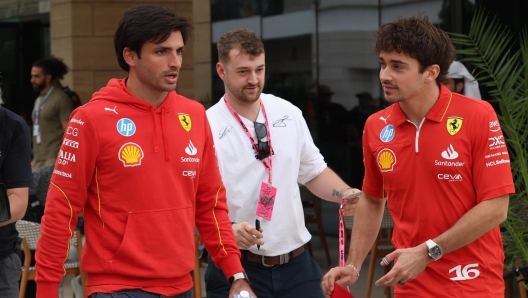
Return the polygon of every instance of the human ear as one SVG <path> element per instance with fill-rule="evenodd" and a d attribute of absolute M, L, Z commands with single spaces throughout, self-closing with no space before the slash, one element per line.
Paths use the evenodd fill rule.
<path fill-rule="evenodd" d="M 125 47 L 123 50 L 123 57 L 126 63 L 130 66 L 135 66 L 137 63 L 138 57 L 136 52 L 132 50 L 128 47 Z"/>
<path fill-rule="evenodd" d="M 226 76 L 225 71 L 225 65 L 221 62 L 217 62 L 216 66 L 216 70 L 219 76 L 222 80 L 225 80 Z"/>

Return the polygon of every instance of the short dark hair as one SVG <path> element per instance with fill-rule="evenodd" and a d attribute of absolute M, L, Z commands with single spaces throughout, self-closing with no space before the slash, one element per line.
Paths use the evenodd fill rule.
<path fill-rule="evenodd" d="M 400 18 L 396 21 L 384 24 L 379 29 L 376 35 L 375 53 L 378 55 L 382 52 L 392 52 L 403 53 L 418 60 L 421 74 L 429 66 L 436 64 L 440 66 L 440 72 L 436 80 L 439 85 L 444 81 L 450 65 L 455 59 L 455 49 L 446 32 L 434 26 L 429 20 L 427 16 L 416 15 L 410 18 Z"/>
<path fill-rule="evenodd" d="M 66 64 L 60 59 L 53 56 L 49 57 L 51 58 L 40 59 L 42 60 L 37 60 L 33 65 L 34 67 L 38 67 L 42 69 L 44 73 L 44 75 L 51 75 L 53 81 L 56 77 L 57 78 L 62 80 L 64 76 L 68 71 L 68 68 Z"/>
<path fill-rule="evenodd" d="M 265 53 L 264 46 L 261 38 L 254 32 L 250 30 L 246 29 L 236 29 L 228 32 L 223 35 L 219 40 L 217 45 L 218 53 L 218 57 L 219 61 L 223 63 L 227 63 L 229 59 L 229 54 L 230 50 L 236 47 L 240 48 L 241 53 L 250 55 L 251 56 L 258 56 L 261 54 Z"/>
<path fill-rule="evenodd" d="M 175 31 L 179 31 L 182 35 L 184 43 L 186 42 L 192 29 L 190 21 L 186 18 L 178 16 L 168 9 L 152 5 L 142 5 L 140 6 L 135 6 L 127 10 L 120 22 L 114 36 L 114 46 L 118 62 L 121 68 L 128 72 L 129 66 L 124 59 L 123 54 L 123 50 L 127 47 L 136 52 L 139 58 L 141 58 L 141 51 L 143 44 L 150 42 L 158 44 L 164 42 Z"/>

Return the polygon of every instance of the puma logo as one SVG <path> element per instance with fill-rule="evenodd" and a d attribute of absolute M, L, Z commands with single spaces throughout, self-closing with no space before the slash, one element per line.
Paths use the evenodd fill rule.
<path fill-rule="evenodd" d="M 118 114 L 118 112 L 116 110 L 117 106 L 116 106 L 112 109 L 105 107 L 104 110 L 106 111 L 110 111 L 116 113 L 114 114 Z"/>
<path fill-rule="evenodd" d="M 379 117 L 379 120 L 381 120 L 385 122 L 385 124 L 387 124 L 387 120 L 390 116 L 390 115 L 386 118 L 385 118 L 382 116 Z"/>

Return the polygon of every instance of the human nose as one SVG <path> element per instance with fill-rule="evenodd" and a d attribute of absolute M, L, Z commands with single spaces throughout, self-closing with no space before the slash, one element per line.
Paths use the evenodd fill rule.
<path fill-rule="evenodd" d="M 388 68 L 380 68 L 380 75 L 379 73 L 380 81 L 382 82 L 386 81 L 390 81 L 391 77 L 390 70 L 389 72 Z"/>
<path fill-rule="evenodd" d="M 171 56 L 169 63 L 169 66 L 170 68 L 174 68 L 179 70 L 181 68 L 182 62 L 182 58 L 181 54 L 175 53 Z"/>
<path fill-rule="evenodd" d="M 258 77 L 256 73 L 255 72 L 251 72 L 248 78 L 248 83 L 253 84 L 251 85 L 256 85 L 258 82 Z"/>

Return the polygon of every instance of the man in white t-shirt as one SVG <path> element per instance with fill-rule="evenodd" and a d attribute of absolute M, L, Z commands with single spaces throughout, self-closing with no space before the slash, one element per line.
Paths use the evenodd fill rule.
<path fill-rule="evenodd" d="M 226 190 L 230 217 L 234 234 L 242 254 L 242 263 L 255 294 L 260 298 L 275 297 L 325 297 L 320 287 L 321 273 L 319 266 L 304 250 L 304 245 L 312 238 L 305 225 L 298 183 L 303 184 L 319 198 L 338 203 L 341 196 L 347 196 L 360 191 L 351 188 L 329 169 L 318 149 L 314 144 L 305 121 L 300 110 L 287 101 L 269 94 L 262 94 L 265 74 L 265 53 L 262 41 L 254 32 L 244 29 L 237 29 L 224 34 L 218 42 L 219 61 L 215 67 L 225 86 L 225 96 L 207 112 L 213 135 L 220 170 Z M 222 272 L 210 261 L 205 276 L 207 298 L 226 298 L 230 287 Z M 358 199 L 350 199 L 347 204 L 355 204 Z"/>

